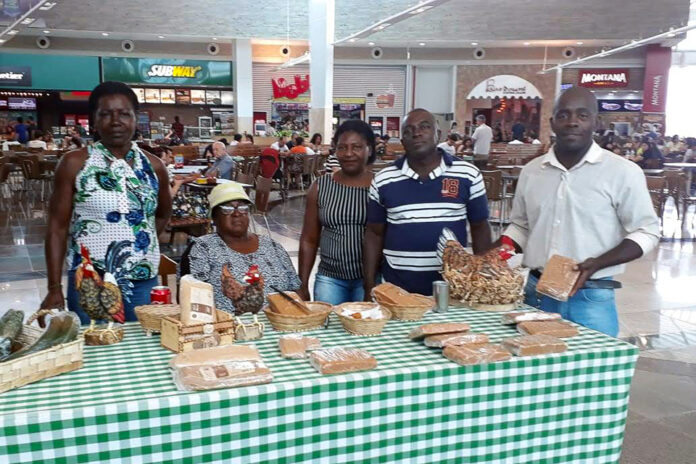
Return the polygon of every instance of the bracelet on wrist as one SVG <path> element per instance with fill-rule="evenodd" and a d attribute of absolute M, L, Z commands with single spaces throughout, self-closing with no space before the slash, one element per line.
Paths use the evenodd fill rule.
<path fill-rule="evenodd" d="M 48 290 L 54 290 L 52 289 L 62 288 L 62 283 L 56 283 L 58 284 L 54 284 L 48 285 Z"/>

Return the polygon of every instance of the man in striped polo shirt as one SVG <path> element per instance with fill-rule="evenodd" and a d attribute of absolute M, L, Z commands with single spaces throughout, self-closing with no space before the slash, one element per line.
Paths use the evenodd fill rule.
<path fill-rule="evenodd" d="M 486 193 L 481 173 L 475 166 L 454 157 L 437 148 L 437 127 L 433 114 L 423 109 L 415 109 L 408 114 L 402 125 L 402 141 L 407 154 L 376 175 L 370 189 L 366 230 L 363 255 L 365 296 L 369 297 L 379 270 L 385 280 L 409 291 L 428 295 L 432 295 L 432 282 L 440 279 L 441 266 L 437 257 L 437 243 L 444 227 L 450 228 L 465 247 L 467 240 L 467 219 L 471 228 L 472 246 L 475 253 L 488 251 L 491 241 Z"/>

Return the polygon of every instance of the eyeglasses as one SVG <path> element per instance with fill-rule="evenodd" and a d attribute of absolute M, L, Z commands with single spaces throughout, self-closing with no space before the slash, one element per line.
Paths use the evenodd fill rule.
<path fill-rule="evenodd" d="M 223 215 L 231 215 L 236 211 L 241 214 L 245 215 L 249 213 L 250 208 L 249 205 L 241 204 L 237 206 L 225 205 L 221 205 L 220 210 Z"/>

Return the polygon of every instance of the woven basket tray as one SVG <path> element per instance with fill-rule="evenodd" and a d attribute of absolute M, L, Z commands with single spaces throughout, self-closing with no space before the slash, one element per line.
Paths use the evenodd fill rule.
<path fill-rule="evenodd" d="M 276 331 L 285 332 L 299 332 L 311 330 L 319 328 L 324 325 L 332 310 L 332 305 L 321 302 L 305 302 L 307 306 L 313 314 L 304 316 L 283 315 L 273 312 L 269 307 L 265 307 L 264 311 L 271 325 Z"/>
<path fill-rule="evenodd" d="M 410 294 L 419 300 L 419 304 L 409 305 L 399 305 L 386 302 L 374 296 L 375 301 L 379 303 L 382 308 L 388 309 L 391 313 L 393 319 L 407 321 L 418 321 L 422 319 L 425 314 L 435 306 L 433 298 L 418 294 Z"/>
<path fill-rule="evenodd" d="M 385 316 L 385 318 L 377 320 L 363 319 L 356 319 L 341 315 L 341 312 L 348 307 L 355 309 L 361 309 L 364 305 L 364 309 L 374 306 L 374 303 L 344 303 L 335 307 L 334 312 L 338 317 L 344 329 L 348 332 L 355 335 L 370 336 L 376 336 L 381 334 L 382 330 L 392 315 L 390 311 L 380 305 L 380 309 Z"/>
<path fill-rule="evenodd" d="M 79 369 L 83 366 L 83 348 L 84 342 L 81 336 L 74 341 L 63 344 L 9 361 L 0 363 L 0 393 L 67 372 Z M 33 344 L 41 335 L 44 330 L 34 326 L 23 325 L 22 330 L 15 341 L 22 345 Z"/>
<path fill-rule="evenodd" d="M 161 321 L 166 317 L 170 317 L 179 316 L 180 312 L 180 306 L 177 304 L 158 304 L 154 305 L 146 305 L 135 307 L 135 312 L 139 322 L 148 336 L 154 333 L 161 333 Z"/>

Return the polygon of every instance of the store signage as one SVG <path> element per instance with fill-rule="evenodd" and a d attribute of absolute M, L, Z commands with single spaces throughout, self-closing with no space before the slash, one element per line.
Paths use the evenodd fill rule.
<path fill-rule="evenodd" d="M 523 78 L 513 75 L 499 75 L 487 79 L 479 83 L 468 95 L 467 99 L 478 98 L 542 98 L 537 88 L 532 84 Z"/>
<path fill-rule="evenodd" d="M 225 61 L 211 61 L 176 59 L 136 58 L 120 58 L 104 57 L 102 61 L 103 80 L 124 82 L 130 84 L 171 85 L 198 86 L 232 87 L 233 83 L 232 72 L 232 63 Z"/>
<path fill-rule="evenodd" d="M 0 66 L 0 86 L 13 86 L 30 87 L 32 82 L 31 79 L 31 67 L 1 66 Z"/>
<path fill-rule="evenodd" d="M 288 82 L 285 78 L 272 78 L 273 99 L 286 98 L 291 100 L 295 99 L 300 95 L 310 90 L 310 80 L 309 75 L 302 76 L 300 75 L 295 75 L 292 83 Z"/>
<path fill-rule="evenodd" d="M 627 87 L 629 83 L 629 69 L 583 69 L 579 71 L 578 84 L 579 86 L 591 88 L 620 88 Z"/>
<path fill-rule="evenodd" d="M 668 75 L 671 64 L 671 49 L 654 44 L 648 46 L 646 56 L 646 62 L 644 86 L 644 106 L 643 111 L 650 113 L 661 113 L 666 111 L 666 100 Z"/>
<path fill-rule="evenodd" d="M 37 107 L 35 98 L 19 97 L 8 97 L 8 108 L 11 110 L 36 110 Z"/>
<path fill-rule="evenodd" d="M 608 99 L 598 100 L 598 108 L 600 112 L 639 112 L 642 110 L 643 106 L 642 100 L 638 100 Z"/>
<path fill-rule="evenodd" d="M 393 108 L 395 100 L 395 93 L 385 93 L 387 94 L 378 95 L 376 98 L 376 106 L 379 108 Z"/>

